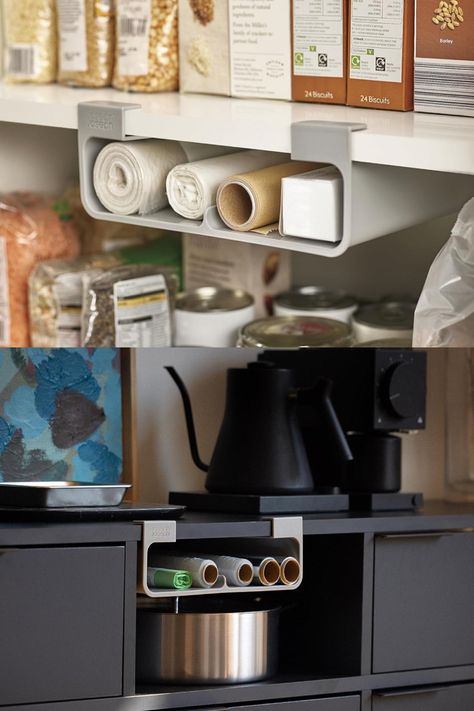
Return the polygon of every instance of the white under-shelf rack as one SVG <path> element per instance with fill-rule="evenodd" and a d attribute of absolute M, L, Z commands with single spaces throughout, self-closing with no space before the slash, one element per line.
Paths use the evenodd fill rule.
<path fill-rule="evenodd" d="M 325 256 L 339 256 L 351 246 L 457 211 L 465 201 L 474 195 L 474 119 L 273 101 L 232 99 L 224 97 L 176 94 L 132 95 L 110 89 L 98 90 L 73 89 L 56 85 L 40 86 L 4 86 L 0 87 L 0 120 L 78 129 L 82 196 L 87 212 L 98 219 L 199 234 Z M 225 227 L 214 208 L 208 210 L 202 221 L 186 220 L 169 209 L 143 216 L 117 216 L 105 210 L 98 200 L 92 185 L 92 165 L 101 147 L 110 140 L 137 140 L 141 138 L 161 138 L 245 148 L 255 148 L 286 153 L 299 160 L 333 163 L 343 176 L 343 232 L 341 241 L 336 243 L 286 236 L 236 232 Z"/>
<path fill-rule="evenodd" d="M 248 555 L 275 556 L 283 557 L 292 556 L 300 563 L 299 577 L 294 583 L 287 585 L 280 584 L 267 586 L 259 585 L 251 585 L 243 587 L 232 586 L 228 584 L 224 576 L 220 575 L 215 585 L 209 588 L 192 587 L 186 590 L 164 589 L 151 588 L 148 584 L 147 573 L 149 565 L 153 566 L 154 556 L 160 558 L 164 544 L 176 543 L 176 521 L 142 521 L 142 538 L 139 548 L 139 555 L 137 591 L 153 598 L 211 595 L 227 593 L 256 593 L 294 590 L 299 587 L 303 579 L 303 519 L 299 516 L 280 516 L 271 518 L 272 524 L 270 537 L 248 539 L 244 538 L 226 539 L 228 545 L 225 554 L 244 558 Z M 210 538 L 207 554 L 213 554 L 213 540 Z M 185 555 L 183 549 L 178 553 L 173 549 L 173 555 Z M 188 550 L 192 548 L 192 541 L 190 541 Z M 199 555 L 206 557 L 204 553 Z"/>

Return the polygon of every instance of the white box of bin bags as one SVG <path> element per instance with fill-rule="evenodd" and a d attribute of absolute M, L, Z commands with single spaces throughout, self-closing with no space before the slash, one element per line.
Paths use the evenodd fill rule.
<path fill-rule="evenodd" d="M 228 241 L 201 235 L 192 235 L 186 234 L 183 241 L 183 265 L 185 289 L 188 290 L 204 286 L 214 286 L 234 289 L 241 288 L 254 296 L 257 318 L 271 314 L 272 297 L 279 292 L 289 289 L 291 285 L 291 258 L 289 252 L 263 246 Z"/>

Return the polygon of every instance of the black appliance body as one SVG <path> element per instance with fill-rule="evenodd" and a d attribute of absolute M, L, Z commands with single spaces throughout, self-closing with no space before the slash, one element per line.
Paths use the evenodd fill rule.
<path fill-rule="evenodd" d="M 265 350 L 259 355 L 261 359 L 292 371 L 295 385 L 303 389 L 320 377 L 332 382 L 332 400 L 335 412 L 345 432 L 353 457 L 351 461 L 344 461 L 334 456 L 334 451 L 326 435 L 325 424 L 310 417 L 306 408 L 298 407 L 298 417 L 316 490 L 320 487 L 336 486 L 349 493 L 397 493 L 401 486 L 401 440 L 396 433 L 425 429 L 426 419 L 426 352 L 409 349 L 374 348 L 347 349 L 313 348 L 295 350 Z"/>

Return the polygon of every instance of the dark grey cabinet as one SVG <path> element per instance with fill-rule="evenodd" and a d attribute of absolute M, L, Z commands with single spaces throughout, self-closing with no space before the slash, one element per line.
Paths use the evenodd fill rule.
<path fill-rule="evenodd" d="M 0 548 L 0 705 L 113 696 L 122 695 L 124 604 L 124 546 L 105 546 L 16 548 Z"/>
<path fill-rule="evenodd" d="M 302 585 L 298 589 L 269 592 L 269 604 L 282 607 L 278 644 L 280 655 L 278 672 L 272 679 L 252 684 L 183 686 L 136 685 L 136 584 L 142 526 L 137 523 L 0 523 L 0 711 L 274 711 L 474 711 L 474 511 L 468 507 L 440 504 L 428 505 L 422 513 L 324 514 L 304 517 L 304 569 Z M 272 523 L 268 518 L 187 512 L 176 524 L 176 543 L 163 544 L 184 551 L 200 544 L 211 553 L 214 541 L 236 546 L 239 538 L 272 536 Z M 227 596 L 227 602 L 250 599 L 243 594 Z"/>
<path fill-rule="evenodd" d="M 424 687 L 412 689 L 374 693 L 372 700 L 372 711 L 474 711 L 474 684 L 461 684 L 452 686 L 438 687 Z"/>
<path fill-rule="evenodd" d="M 373 673 L 474 664 L 474 532 L 427 532 L 414 534 L 390 535 L 377 537 L 375 544 L 373 633 Z"/>

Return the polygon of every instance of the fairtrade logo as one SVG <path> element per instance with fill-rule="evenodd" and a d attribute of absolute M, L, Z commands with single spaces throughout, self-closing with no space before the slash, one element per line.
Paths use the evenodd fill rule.
<path fill-rule="evenodd" d="M 295 65 L 300 66 L 304 64 L 304 54 L 301 52 L 295 52 Z"/>
<path fill-rule="evenodd" d="M 351 58 L 351 67 L 354 69 L 360 69 L 361 64 L 360 63 L 360 56 L 358 55 L 352 55 Z"/>

